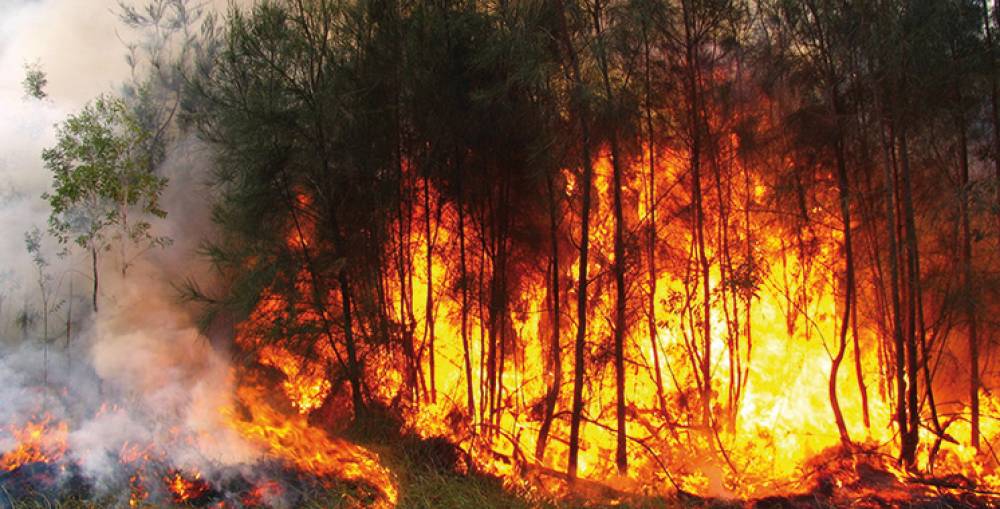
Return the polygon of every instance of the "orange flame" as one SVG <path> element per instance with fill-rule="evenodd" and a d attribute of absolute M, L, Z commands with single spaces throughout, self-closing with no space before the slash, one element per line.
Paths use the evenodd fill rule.
<path fill-rule="evenodd" d="M 257 386 L 245 385 L 237 389 L 237 397 L 247 410 L 250 418 L 243 418 L 231 409 L 227 411 L 231 426 L 247 439 L 260 446 L 273 456 L 303 472 L 322 478 L 334 478 L 365 483 L 380 491 L 383 496 L 376 506 L 389 508 L 395 506 L 398 496 L 396 482 L 389 470 L 380 464 L 378 456 L 364 448 L 342 439 L 332 438 L 325 432 L 309 424 L 303 414 L 285 415 L 273 409 L 266 401 L 266 389 Z"/>
<path fill-rule="evenodd" d="M 166 475 L 163 479 L 173 496 L 175 502 L 182 503 L 200 498 L 208 492 L 209 488 L 206 482 L 202 480 L 200 472 L 196 472 L 192 478 L 185 477 L 180 471 L 174 471 Z"/>
<path fill-rule="evenodd" d="M 39 462 L 53 463 L 61 459 L 65 454 L 67 445 L 68 427 L 64 421 L 54 422 L 52 416 L 47 415 L 39 419 L 30 421 L 22 427 L 10 426 L 9 431 L 16 444 L 14 448 L 0 456 L 0 470 L 11 471 L 26 464 Z"/>

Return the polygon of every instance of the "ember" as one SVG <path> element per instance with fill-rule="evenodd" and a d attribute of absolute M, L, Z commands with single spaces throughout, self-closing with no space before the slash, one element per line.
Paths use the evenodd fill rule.
<path fill-rule="evenodd" d="M 201 478 L 201 473 L 195 473 L 193 477 L 189 478 L 185 476 L 180 471 L 175 471 L 165 476 L 163 480 L 173 495 L 174 501 L 178 503 L 183 503 L 199 499 L 209 491 L 209 486 Z"/>

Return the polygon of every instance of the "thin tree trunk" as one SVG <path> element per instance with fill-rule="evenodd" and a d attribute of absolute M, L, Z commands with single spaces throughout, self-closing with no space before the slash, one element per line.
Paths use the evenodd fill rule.
<path fill-rule="evenodd" d="M 583 127 L 584 148 L 583 152 L 584 166 L 583 171 L 581 217 L 581 234 L 577 304 L 577 332 L 574 347 L 574 380 L 568 470 L 567 474 L 571 480 L 576 478 L 578 465 L 579 437 L 583 406 L 583 388 L 585 373 L 585 348 L 587 321 L 587 302 L 589 238 L 589 218 L 591 203 L 592 169 L 589 146 L 589 128 Z M 586 120 L 581 118 L 581 124 L 586 126 Z"/>
<path fill-rule="evenodd" d="M 907 136 L 904 129 L 900 134 L 900 152 L 902 167 L 906 240 L 908 255 L 908 288 L 910 289 L 908 299 L 908 324 L 906 342 L 906 360 L 908 384 L 907 388 L 908 432 L 903 443 L 903 459 L 909 466 L 915 462 L 915 455 L 919 440 L 918 374 L 917 351 L 917 309 L 921 304 L 919 255 L 912 197 L 911 171 L 909 161 Z"/>
<path fill-rule="evenodd" d="M 616 399 L 616 465 L 620 475 L 625 475 L 628 470 L 626 416 L 624 351 L 624 343 L 626 335 L 626 297 L 624 273 L 624 241 L 623 236 L 624 224 L 621 188 L 622 184 L 622 172 L 617 129 L 612 125 L 610 129 L 610 139 L 611 159 L 613 176 L 612 189 L 614 232 L 613 250 L 614 254 L 613 269 L 616 293 L 613 334 Z M 615 107 L 613 90 L 610 79 L 604 41 L 599 41 L 595 46 L 607 100 L 607 107 L 613 111 Z M 598 38 L 602 37 L 601 20 L 602 16 L 601 1 L 596 0 L 593 13 L 595 33 Z"/>
<path fill-rule="evenodd" d="M 689 161 L 692 183 L 692 204 L 695 210 L 694 234 L 701 279 L 702 299 L 702 349 L 699 366 L 701 382 L 702 423 L 707 434 L 711 434 L 712 426 L 711 397 L 712 393 L 711 372 L 711 295 L 709 265 L 705 247 L 704 232 L 704 209 L 702 199 L 701 172 L 702 128 L 700 88 L 697 72 L 698 60 L 691 8 L 688 1 L 684 0 L 682 6 L 685 35 L 685 54 L 688 118 L 691 141 Z"/>
<path fill-rule="evenodd" d="M 312 307 L 321 318 L 323 322 L 323 332 L 331 348 L 336 353 L 337 342 L 332 333 L 333 326 L 332 321 L 327 313 L 325 297 L 327 294 L 314 264 L 308 248 L 295 204 L 297 200 L 292 196 L 287 180 L 283 179 L 283 190 L 286 203 L 299 239 L 304 265 L 310 276 L 312 295 Z M 363 400 L 361 396 L 360 375 L 357 371 L 357 360 L 356 355 L 349 357 L 346 367 L 348 374 L 348 380 L 352 387 L 353 408 L 356 419 L 363 414 Z M 349 350 L 355 350 L 353 331 L 349 328 L 350 318 L 350 305 L 349 300 L 344 307 L 345 337 Z M 332 218 L 331 227 L 335 242 L 335 249 L 343 244 L 336 222 L 336 218 Z M 346 295 L 350 297 L 350 288 L 345 288 L 346 278 L 346 273 L 341 271 L 345 278 L 340 282 L 342 298 Z M 343 361 L 337 352 L 337 358 L 343 365 Z"/>
<path fill-rule="evenodd" d="M 968 330 L 968 342 L 970 378 L 969 392 L 970 402 L 970 443 L 978 452 L 980 445 L 980 419 L 979 396 L 980 383 L 979 368 L 979 347 L 977 333 L 977 325 L 972 260 L 972 235 L 970 223 L 969 176 L 969 164 L 966 129 L 964 118 L 959 121 L 960 181 L 960 206 L 962 237 L 962 250 L 961 254 L 964 285 L 964 309 L 966 313 Z"/>
<path fill-rule="evenodd" d="M 557 0 L 560 35 L 569 59 L 574 86 L 573 97 L 573 109 L 581 130 L 581 141 L 583 174 L 582 179 L 581 232 L 577 300 L 577 332 L 574 344 L 574 377 L 569 450 L 568 452 L 567 475 L 571 483 L 576 479 L 578 471 L 580 429 L 583 407 L 583 389 L 585 373 L 585 354 L 587 330 L 587 303 L 589 239 L 592 177 L 591 143 L 589 121 L 589 107 L 583 93 L 583 83 L 577 54 L 568 31 L 565 6 L 561 0 Z"/>
<path fill-rule="evenodd" d="M 72 317 L 74 294 L 73 279 L 73 275 L 69 273 L 69 297 L 67 300 L 67 306 L 66 329 L 65 337 L 66 337 L 65 347 L 67 363 L 67 372 L 71 377 L 72 371 L 72 353 L 70 350 L 72 334 Z"/>
<path fill-rule="evenodd" d="M 352 310 L 351 305 L 352 293 L 349 280 L 345 270 L 341 270 L 338 279 L 341 292 L 342 307 L 346 348 L 348 357 L 348 377 L 352 390 L 352 402 L 355 413 L 355 419 L 361 419 L 365 414 L 365 409 L 362 394 L 361 374 L 358 362 L 356 341 L 354 336 Z"/>
<path fill-rule="evenodd" d="M 409 262 L 409 251 L 412 226 L 413 207 L 404 190 L 406 176 L 402 167 L 401 158 L 397 157 L 397 165 L 399 184 L 397 191 L 399 203 L 397 207 L 398 227 L 398 244 L 397 261 L 400 290 L 399 300 L 400 310 L 400 323 L 402 327 L 402 340 L 406 363 L 405 372 L 407 385 L 411 399 L 416 405 L 419 401 L 418 373 L 420 369 L 414 342 L 414 332 L 416 325 L 416 321 L 413 315 L 413 291 L 412 278 L 413 268 Z"/>
<path fill-rule="evenodd" d="M 480 377 L 479 388 L 479 417 L 481 421 L 485 421 L 486 413 L 488 407 L 487 382 L 488 376 L 486 370 L 488 353 L 487 342 L 487 312 L 485 308 L 486 294 L 484 287 L 484 279 L 486 271 L 486 265 L 487 243 L 485 235 L 480 233 L 480 243 L 477 285 L 477 308 L 479 336 L 479 373 Z M 479 218 L 480 232 L 485 232 L 485 211 Z"/>
<path fill-rule="evenodd" d="M 551 303 L 551 325 L 552 331 L 550 347 L 549 369 L 552 373 L 552 380 L 545 397 L 545 404 L 543 418 L 536 445 L 535 457 L 538 462 L 543 462 L 549 434 L 562 383 L 561 348 L 560 342 L 561 330 L 560 324 L 561 318 L 561 301 L 559 280 L 560 270 L 558 240 L 558 216 L 556 196 L 552 176 L 548 174 L 546 180 L 549 201 L 550 245 L 551 243 L 549 296 Z"/>
<path fill-rule="evenodd" d="M 654 381 L 656 385 L 657 397 L 662 418 L 666 419 L 667 415 L 666 400 L 664 394 L 662 371 L 660 361 L 655 309 L 657 285 L 656 250 L 656 181 L 656 157 L 653 133 L 652 104 L 650 63 L 650 47 L 647 34 L 644 25 L 643 36 L 645 65 L 644 66 L 645 120 L 646 124 L 649 166 L 649 179 L 647 191 L 647 211 L 648 217 L 647 242 L 648 284 L 649 289 L 647 299 L 647 324 L 654 367 Z"/>
<path fill-rule="evenodd" d="M 829 397 L 842 443 L 845 447 L 850 446 L 851 442 L 840 406 L 837 391 L 837 375 L 847 347 L 847 335 L 849 327 L 854 296 L 855 280 L 851 230 L 850 205 L 850 195 L 842 126 L 842 117 L 843 113 L 839 96 L 836 90 L 831 90 L 831 100 L 837 128 L 835 143 L 835 151 L 838 180 L 838 186 L 841 215 L 844 226 L 844 253 L 846 286 L 844 301 L 844 309 L 840 326 L 839 341 L 838 349 L 832 363 L 829 381 Z"/>
<path fill-rule="evenodd" d="M 855 372 L 862 406 L 863 422 L 866 429 L 870 429 L 871 426 L 867 387 L 864 378 L 860 341 L 857 306 L 856 303 L 852 306 L 851 313 L 851 333 L 853 341 Z"/>
<path fill-rule="evenodd" d="M 992 135 L 995 185 L 997 185 L 997 190 L 995 198 L 995 205 L 1000 212 L 1000 84 L 998 84 L 997 74 L 998 70 L 996 64 L 997 56 L 987 1 L 982 0 L 986 40 L 989 50 L 989 57 L 990 98 L 990 112 L 992 127 Z M 1000 0 L 994 0 L 994 13 L 996 24 L 1000 28 Z M 1000 214 L 997 218 L 998 229 L 1000 229 Z"/>
<path fill-rule="evenodd" d="M 475 402 L 473 394 L 472 368 L 468 337 L 468 290 L 465 233 L 465 213 L 462 200 L 463 196 L 462 186 L 464 178 L 460 167 L 458 169 L 457 181 L 458 185 L 458 197 L 456 206 L 458 210 L 460 259 L 461 314 L 460 321 L 461 336 L 463 348 L 463 357 L 466 379 L 467 410 L 471 419 L 475 419 Z"/>
<path fill-rule="evenodd" d="M 430 402 L 436 402 L 436 378 L 435 333 L 433 270 L 433 245 L 434 239 L 432 235 L 431 224 L 430 189 L 429 176 L 424 174 L 424 202 L 426 249 L 426 268 L 427 290 L 426 307 L 425 311 L 427 335 L 430 388 Z"/>
<path fill-rule="evenodd" d="M 99 288 L 97 261 L 97 250 L 95 246 L 91 246 L 92 276 L 93 280 L 92 293 L 92 307 L 94 312 L 97 313 L 98 309 L 97 297 Z"/>
<path fill-rule="evenodd" d="M 901 315 L 899 268 L 899 248 L 897 244 L 896 222 L 896 190 L 891 143 L 885 132 L 885 125 L 879 130 L 883 149 L 883 166 L 886 207 L 886 229 L 889 251 L 890 295 L 894 357 L 894 367 L 896 391 L 896 422 L 901 438 L 901 460 L 905 462 L 905 451 L 903 445 L 908 435 L 908 424 L 906 406 L 905 357 Z"/>

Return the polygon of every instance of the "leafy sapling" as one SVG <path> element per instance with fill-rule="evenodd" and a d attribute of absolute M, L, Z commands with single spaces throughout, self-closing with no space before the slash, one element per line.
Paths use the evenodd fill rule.
<path fill-rule="evenodd" d="M 43 195 L 51 207 L 48 230 L 65 246 L 75 245 L 91 254 L 92 298 L 94 312 L 98 310 L 99 275 L 98 268 L 100 255 L 117 247 L 120 273 L 124 277 L 135 258 L 150 247 L 161 247 L 171 243 L 170 238 L 153 234 L 150 217 L 164 218 L 167 214 L 159 205 L 159 198 L 168 180 L 155 174 L 149 152 L 142 147 L 151 134 L 139 124 L 121 99 L 102 94 L 76 114 L 69 117 L 58 127 L 56 145 L 43 151 L 44 165 L 53 175 L 52 191 Z"/>

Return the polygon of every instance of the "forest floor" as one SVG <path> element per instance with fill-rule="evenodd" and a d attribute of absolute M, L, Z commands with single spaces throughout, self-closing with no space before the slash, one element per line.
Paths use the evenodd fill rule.
<path fill-rule="evenodd" d="M 668 497 L 651 497 L 614 495 L 580 496 L 575 499 L 548 500 L 537 495 L 508 488 L 497 477 L 471 472 L 463 452 L 443 439 L 424 439 L 401 433 L 398 423 L 377 420 L 362 426 L 356 425 L 342 434 L 348 439 L 377 453 L 383 465 L 393 472 L 398 490 L 396 509 L 739 509 L 830 509 L 838 507 L 866 508 L 973 509 L 1000 507 L 1000 498 L 984 498 L 971 491 L 959 492 L 938 489 L 915 491 L 912 485 L 885 482 L 885 476 L 871 474 L 841 495 L 819 490 L 810 494 L 754 500 L 731 500 L 704 498 L 682 493 Z M 0 509 L 98 509 L 128 507 L 129 493 L 108 493 L 99 497 L 81 495 L 81 491 L 65 486 L 48 493 L 23 493 L 14 497 L 0 481 Z M 299 509 L 358 509 L 375 506 L 380 492 L 377 487 L 345 482 L 312 483 L 297 487 L 291 502 L 280 507 Z M 159 503 L 139 503 L 138 507 L 157 509 L 196 507 L 210 508 L 231 507 L 220 503 L 220 497 L 203 497 L 197 501 L 183 504 Z"/>

